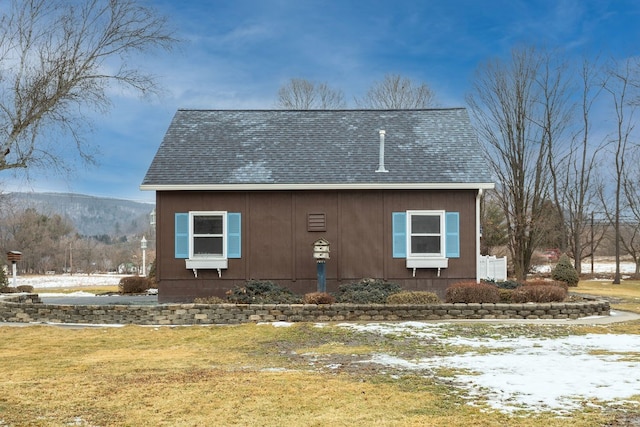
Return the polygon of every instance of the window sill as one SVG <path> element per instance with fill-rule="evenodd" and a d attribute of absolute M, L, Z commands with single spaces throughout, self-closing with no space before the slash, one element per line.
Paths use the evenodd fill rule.
<path fill-rule="evenodd" d="M 406 258 L 406 267 L 409 268 L 448 268 L 448 258 Z"/>
<path fill-rule="evenodd" d="M 219 259 L 186 259 L 185 261 L 187 269 L 228 269 L 228 260 L 225 258 L 221 258 Z"/>
<path fill-rule="evenodd" d="M 221 275 L 221 269 L 228 269 L 228 260 L 225 258 L 218 259 L 185 259 L 185 265 L 187 269 L 192 269 L 195 277 L 198 278 L 198 269 L 213 269 L 217 270 L 219 278 Z"/>

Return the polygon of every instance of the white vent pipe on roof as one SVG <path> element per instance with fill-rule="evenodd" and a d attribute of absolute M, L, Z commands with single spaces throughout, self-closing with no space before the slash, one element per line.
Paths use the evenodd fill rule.
<path fill-rule="evenodd" d="M 379 130 L 380 143 L 379 144 L 379 164 L 378 168 L 375 172 L 387 172 L 389 171 L 385 169 L 384 162 L 384 151 L 385 134 L 385 130 Z"/>

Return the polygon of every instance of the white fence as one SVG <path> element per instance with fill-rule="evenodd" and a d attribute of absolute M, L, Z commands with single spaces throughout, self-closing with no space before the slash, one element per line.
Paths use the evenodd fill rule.
<path fill-rule="evenodd" d="M 507 279 L 507 257 L 498 258 L 494 256 L 480 256 L 478 263 L 478 278 L 482 279 L 499 281 L 503 281 Z"/>

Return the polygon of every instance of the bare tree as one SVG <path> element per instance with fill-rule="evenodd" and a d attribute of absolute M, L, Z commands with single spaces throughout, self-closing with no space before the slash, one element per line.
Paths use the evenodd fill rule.
<path fill-rule="evenodd" d="M 627 171 L 626 159 L 631 149 L 631 139 L 634 133 L 635 125 L 634 115 L 637 107 L 634 91 L 640 86 L 635 79 L 635 75 L 638 71 L 638 61 L 630 58 L 622 62 L 613 61 L 607 70 L 608 77 L 604 89 L 610 96 L 614 113 L 615 129 L 610 140 L 610 148 L 614 162 L 613 179 L 614 185 L 613 193 L 614 202 L 612 208 L 604 201 L 607 188 L 600 192 L 606 213 L 614 227 L 615 237 L 615 247 L 616 269 L 613 284 L 621 284 L 620 262 L 621 234 L 621 215 L 624 199 L 624 178 Z"/>
<path fill-rule="evenodd" d="M 544 93 L 540 89 L 539 80 L 542 75 L 541 68 L 545 63 L 545 58 L 532 48 L 513 49 L 510 59 L 505 62 L 498 60 L 491 61 L 479 69 L 473 85 L 473 91 L 467 97 L 479 135 L 485 146 L 487 159 L 498 179 L 497 196 L 505 215 L 509 241 L 508 246 L 517 280 L 526 280 L 533 253 L 541 237 L 540 225 L 544 223 L 545 213 L 545 202 L 548 198 L 549 183 L 548 172 L 548 159 L 552 145 L 551 138 L 556 137 L 541 125 L 545 120 L 544 115 L 547 107 L 541 108 L 546 101 Z"/>
<path fill-rule="evenodd" d="M 551 200 L 543 202 L 542 210 L 547 213 L 545 220 L 538 225 L 542 240 L 556 248 L 565 251 L 567 246 L 567 229 L 565 221 L 565 210 L 559 197 L 558 176 L 558 170 L 563 168 L 556 168 L 557 160 L 566 149 L 564 142 L 567 128 L 572 118 L 573 108 L 569 87 L 568 66 L 562 57 L 556 53 L 540 52 L 536 54 L 541 62 L 536 74 L 536 84 L 539 94 L 539 114 L 532 114 L 531 119 L 541 130 L 541 146 L 546 146 L 548 178 L 542 173 L 538 174 L 542 180 L 550 178 L 549 192 Z M 551 213 L 555 210 L 555 214 Z"/>
<path fill-rule="evenodd" d="M 3 239 L 2 243 L 4 247 L 21 251 L 23 255 L 20 267 L 31 273 L 43 273 L 48 270 L 54 270 L 62 265 L 64 253 L 64 238 L 74 232 L 73 226 L 69 222 L 58 215 L 48 216 L 41 213 L 32 208 L 21 210 L 11 210 L 10 214 L 2 217 L 1 226 Z"/>
<path fill-rule="evenodd" d="M 278 90 L 278 96 L 277 107 L 284 109 L 302 110 L 319 109 L 338 109 L 345 108 L 346 104 L 344 100 L 344 96 L 342 91 L 330 88 L 326 83 L 316 83 L 303 79 L 297 78 L 293 78 Z"/>
<path fill-rule="evenodd" d="M 635 273 L 640 275 L 640 189 L 638 185 L 640 178 L 640 152 L 637 147 L 630 155 L 629 166 L 623 173 L 622 185 L 624 201 L 624 209 L 629 215 L 629 219 L 626 224 L 621 224 L 620 243 L 632 258 L 635 264 Z"/>
<path fill-rule="evenodd" d="M 414 82 L 410 79 L 397 74 L 387 74 L 381 82 L 375 82 L 362 99 L 356 99 L 356 103 L 360 108 L 383 109 L 413 109 L 434 107 L 437 106 L 436 98 L 435 94 L 427 84 L 423 83 L 419 84 Z"/>
<path fill-rule="evenodd" d="M 481 213 L 482 239 L 481 237 L 481 253 L 484 255 L 494 255 L 493 250 L 500 247 L 505 246 L 508 242 L 506 219 L 503 211 L 496 197 L 495 191 L 490 190 L 483 193 L 480 209 Z"/>
<path fill-rule="evenodd" d="M 602 142 L 593 142 L 591 134 L 592 116 L 592 106 L 602 92 L 604 81 L 598 66 L 584 59 L 579 70 L 579 89 L 580 101 L 576 110 L 577 128 L 566 151 L 551 157 L 549 165 L 552 178 L 553 197 L 560 214 L 564 220 L 568 251 L 574 260 L 575 269 L 581 274 L 581 260 L 592 255 L 603 237 L 605 228 L 600 226 L 596 229 L 590 216 L 595 210 L 600 210 L 597 206 L 597 168 L 603 146 Z M 561 115 L 561 120 L 567 123 L 572 119 Z"/>
<path fill-rule="evenodd" d="M 165 19 L 159 17 L 149 8 L 137 5 L 135 0 L 88 0 L 69 2 L 65 0 L 11 0 L 0 19 L 0 143 L 0 170 L 26 168 L 30 166 L 63 166 L 60 153 L 75 147 L 85 160 L 92 160 L 92 155 L 82 135 L 91 121 L 82 113 L 88 108 L 103 113 L 110 105 L 107 90 L 115 84 L 144 95 L 156 92 L 159 86 L 153 76 L 129 65 L 130 55 L 158 48 L 169 48 L 175 41 L 168 30 Z M 62 136 L 70 136 L 71 145 Z"/>

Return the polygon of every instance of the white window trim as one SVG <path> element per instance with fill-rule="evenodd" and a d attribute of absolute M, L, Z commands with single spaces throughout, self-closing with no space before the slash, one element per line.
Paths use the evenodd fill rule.
<path fill-rule="evenodd" d="M 227 211 L 189 211 L 189 258 L 185 259 L 186 268 L 193 269 L 196 278 L 198 269 L 217 269 L 220 275 L 220 269 L 228 269 L 227 248 Z M 222 255 L 197 255 L 193 253 L 195 245 L 193 240 L 195 236 L 194 231 L 194 216 L 222 216 Z"/>
<path fill-rule="evenodd" d="M 435 268 L 439 269 L 448 267 L 448 258 L 445 256 L 446 252 L 446 230 L 445 226 L 446 210 L 410 210 L 406 212 L 407 216 L 406 225 L 406 268 L 414 268 L 414 275 L 416 268 Z M 426 254 L 416 254 L 412 253 L 411 246 L 412 235 L 411 230 L 411 220 L 413 215 L 418 215 L 439 216 L 440 220 L 440 253 Z"/>

